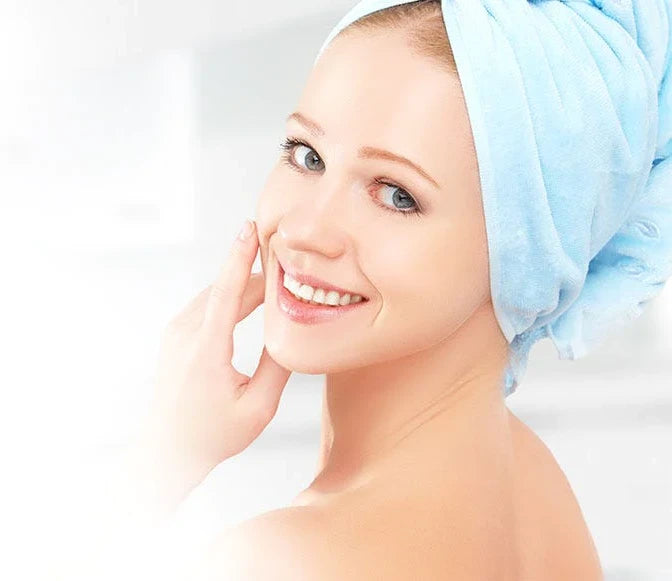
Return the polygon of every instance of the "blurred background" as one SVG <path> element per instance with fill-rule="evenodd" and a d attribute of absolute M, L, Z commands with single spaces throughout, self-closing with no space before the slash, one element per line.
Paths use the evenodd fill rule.
<path fill-rule="evenodd" d="M 293 109 L 323 39 L 355 0 L 265 2 L 85 0 L 5 0 L 0 6 L 0 56 L 3 88 L 0 92 L 0 234 L 5 272 L 1 305 L 3 397 L 0 433 L 7 470 L 0 506 L 12 549 L 7 562 L 24 571 L 67 550 L 81 532 L 69 516 L 79 497 L 78 477 L 127 445 L 147 409 L 157 363 L 160 335 L 170 318 L 214 278 L 243 219 L 254 216 L 255 200 L 277 155 L 285 118 Z M 507 400 L 510 408 L 544 440 L 569 478 L 595 540 L 608 581 L 672 579 L 672 289 L 669 284 L 639 319 L 584 360 L 560 361 L 550 341 L 542 341 L 533 349 L 524 385 Z M 274 420 L 248 450 L 218 466 L 182 505 L 178 518 L 185 541 L 197 544 L 221 528 L 288 503 L 312 481 L 318 453 L 323 376 L 292 374 Z M 263 347 L 263 305 L 236 327 L 234 364 L 239 371 L 252 375 Z"/>

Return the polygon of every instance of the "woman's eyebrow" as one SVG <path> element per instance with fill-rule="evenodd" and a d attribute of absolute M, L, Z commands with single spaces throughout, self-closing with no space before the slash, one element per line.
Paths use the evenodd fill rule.
<path fill-rule="evenodd" d="M 401 163 L 414 170 L 431 183 L 435 188 L 439 189 L 438 183 L 424 170 L 418 165 L 404 157 L 385 150 L 369 146 L 362 146 L 358 151 L 358 157 L 369 159 L 378 158 Z M 314 121 L 299 112 L 293 112 L 286 119 L 287 122 L 293 119 L 306 128 L 313 136 L 320 137 L 325 135 L 324 130 Z"/>

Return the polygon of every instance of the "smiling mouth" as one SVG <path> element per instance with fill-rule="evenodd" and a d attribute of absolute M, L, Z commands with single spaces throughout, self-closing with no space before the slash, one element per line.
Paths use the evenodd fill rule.
<path fill-rule="evenodd" d="M 298 288 L 304 284 L 289 275 L 299 286 L 292 290 L 285 286 L 284 279 L 286 274 L 279 261 L 278 263 L 278 278 L 279 287 L 297 301 L 301 302 L 302 304 L 331 309 L 338 307 L 346 307 L 364 303 L 370 300 L 366 297 L 359 294 L 346 291 L 341 292 L 334 290 L 330 290 L 310 285 L 305 285 L 313 288 L 313 297 L 318 291 L 320 300 L 316 301 L 311 299 L 307 299 L 297 294 Z M 342 300 L 348 300 L 348 303 L 342 304 Z M 345 299 L 346 295 L 349 298 Z"/>

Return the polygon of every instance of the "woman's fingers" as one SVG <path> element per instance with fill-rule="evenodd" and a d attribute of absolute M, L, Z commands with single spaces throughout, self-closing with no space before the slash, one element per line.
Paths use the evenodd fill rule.
<path fill-rule="evenodd" d="M 212 285 L 210 284 L 193 297 L 188 303 L 178 314 L 173 317 L 171 323 L 178 325 L 182 325 L 193 320 L 201 320 L 203 315 L 211 289 Z"/>
<path fill-rule="evenodd" d="M 240 237 L 241 231 L 234 241 L 231 249 L 215 281 L 212 285 L 206 306 L 203 322 L 201 329 L 206 338 L 206 344 L 211 347 L 228 362 L 232 361 L 233 353 L 233 331 L 243 304 L 243 300 L 250 276 L 250 271 L 258 250 L 258 239 L 254 222 L 248 220 L 251 230 L 245 238 Z"/>
<path fill-rule="evenodd" d="M 201 327 L 203 322 L 212 287 L 213 285 L 209 284 L 190 300 L 184 308 L 170 320 L 171 325 L 181 327 L 187 327 L 195 330 Z M 261 304 L 264 302 L 265 294 L 265 279 L 263 270 L 251 274 L 247 283 L 243 296 L 241 308 L 236 319 L 236 324 L 245 318 Z"/>
<path fill-rule="evenodd" d="M 186 326 L 195 330 L 202 325 L 206 308 L 210 295 L 212 284 L 210 284 L 194 297 L 190 301 L 172 320 L 172 324 L 180 326 Z M 244 293 L 242 305 L 236 321 L 237 323 L 244 319 L 255 309 L 264 302 L 265 292 L 265 280 L 263 271 L 251 274 Z"/>
<path fill-rule="evenodd" d="M 264 427 L 275 414 L 283 391 L 292 372 L 278 364 L 270 355 L 264 346 L 257 368 L 246 386 L 239 395 L 245 395 L 245 401 L 251 411 L 256 412 L 261 418 Z"/>
<path fill-rule="evenodd" d="M 240 311 L 237 317 L 236 323 L 239 322 L 245 318 L 262 303 L 264 302 L 265 292 L 265 279 L 263 271 L 253 273 L 250 277 L 245 290 Z"/>

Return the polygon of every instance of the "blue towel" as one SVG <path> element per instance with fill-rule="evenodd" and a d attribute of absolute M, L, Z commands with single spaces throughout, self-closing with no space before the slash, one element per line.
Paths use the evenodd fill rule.
<path fill-rule="evenodd" d="M 535 342 L 549 336 L 562 359 L 580 359 L 618 329 L 641 314 L 646 304 L 661 291 L 672 270 L 672 79 L 669 74 L 671 55 L 672 0 L 441 0 L 443 20 L 452 47 L 468 111 L 478 160 L 489 252 L 491 297 L 497 321 L 510 346 L 510 360 L 501 384 L 505 398 L 515 391 L 525 372 L 530 349 Z M 365 0 L 355 5 L 329 33 L 314 62 L 340 30 L 366 14 L 408 1 Z"/>

